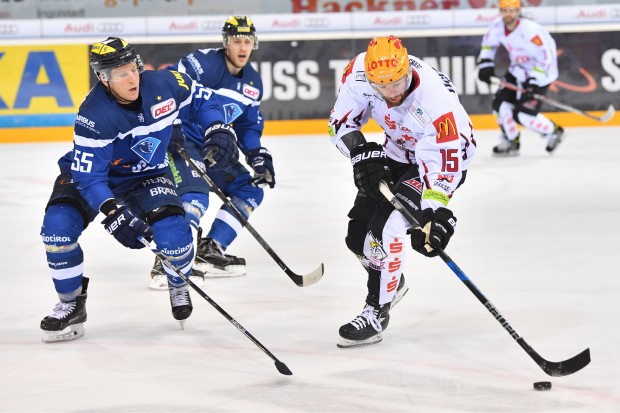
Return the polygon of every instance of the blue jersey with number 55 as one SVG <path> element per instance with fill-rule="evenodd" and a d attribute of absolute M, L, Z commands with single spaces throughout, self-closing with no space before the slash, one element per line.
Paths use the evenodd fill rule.
<path fill-rule="evenodd" d="M 73 177 L 82 195 L 92 208 L 99 210 L 100 205 L 107 200 L 114 198 L 114 193 L 124 192 L 146 177 L 161 174 L 168 166 L 167 150 L 174 120 L 178 118 L 185 124 L 195 123 L 205 130 L 214 123 L 226 123 L 221 103 L 213 91 L 198 84 L 185 74 L 175 71 L 143 71 L 140 80 L 140 98 L 128 105 L 120 105 L 100 82 L 91 90 L 80 107 L 75 123 L 73 157 L 71 168 Z"/>

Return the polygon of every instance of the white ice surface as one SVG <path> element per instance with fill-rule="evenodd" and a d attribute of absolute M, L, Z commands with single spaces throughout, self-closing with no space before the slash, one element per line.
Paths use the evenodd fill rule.
<path fill-rule="evenodd" d="M 199 295 L 193 293 L 194 311 L 183 332 L 171 316 L 167 293 L 147 290 L 148 275 L 153 259 L 151 252 L 126 250 L 103 230 L 99 216 L 80 239 L 86 256 L 85 270 L 90 279 L 86 335 L 77 341 L 43 345 L 38 324 L 57 302 L 39 233 L 45 205 L 57 172 L 56 159 L 70 147 L 70 143 L 0 145 L 0 226 L 3 269 L 0 320 L 0 412 L 572 412 L 620 412 L 620 272 L 616 266 L 620 248 L 620 186 L 617 179 L 620 149 L 620 128 L 604 128 L 572 128 L 555 154 L 549 157 L 540 138 L 524 133 L 520 158 L 498 159 L 490 156 L 497 132 L 478 132 L 479 150 L 466 182 L 449 204 L 460 221 L 447 252 L 534 349 L 552 362 L 566 359 L 589 347 L 593 362 L 577 374 L 560 378 L 548 378 L 440 259 L 427 259 L 410 251 L 405 269 L 411 291 L 392 313 L 391 323 L 381 344 L 355 349 L 337 349 L 338 328 L 360 312 L 365 295 L 365 274 L 344 243 L 348 211 L 355 194 L 350 163 L 323 136 L 269 137 L 264 140 L 274 157 L 278 181 L 250 222 L 292 270 L 304 274 L 325 263 L 325 277 L 317 284 L 303 289 L 296 286 L 246 231 L 228 251 L 248 259 L 248 276 L 241 278 L 208 280 L 204 288 L 210 296 L 295 373 L 291 377 L 279 374 L 272 361 Z M 550 379 L 554 388 L 546 393 L 532 390 L 532 382 Z M 211 214 L 220 206 L 214 196 Z"/>

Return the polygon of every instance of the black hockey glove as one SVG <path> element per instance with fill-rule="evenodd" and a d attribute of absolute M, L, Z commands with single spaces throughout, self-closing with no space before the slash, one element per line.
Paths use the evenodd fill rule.
<path fill-rule="evenodd" d="M 528 78 L 523 82 L 522 87 L 524 90 L 521 95 L 519 102 L 527 102 L 532 100 L 536 100 L 534 94 L 541 94 L 542 90 L 538 85 L 532 83 L 534 80 L 534 78 Z"/>
<path fill-rule="evenodd" d="M 205 160 L 205 164 L 210 171 L 216 171 L 226 169 L 232 166 L 238 161 L 239 153 L 238 151 L 236 135 L 231 126 L 223 124 L 214 124 L 205 131 L 205 141 L 202 148 L 202 155 Z"/>
<path fill-rule="evenodd" d="M 494 61 L 488 59 L 481 59 L 478 65 L 478 79 L 489 84 L 491 83 L 491 78 L 496 76 L 494 71 L 495 67 Z"/>
<path fill-rule="evenodd" d="M 457 220 L 449 209 L 441 207 L 434 211 L 430 208 L 422 210 L 422 216 L 420 220 L 420 226 L 411 230 L 411 238 L 412 248 L 416 251 L 428 257 L 433 257 L 438 254 L 435 248 L 441 248 L 442 250 L 446 248 L 452 235 L 453 235 Z"/>
<path fill-rule="evenodd" d="M 170 141 L 168 145 L 168 151 L 172 152 L 176 152 L 179 147 L 184 147 L 186 139 L 185 135 L 182 128 L 182 121 L 179 119 L 175 119 L 173 122 L 173 127 L 170 138 Z"/>
<path fill-rule="evenodd" d="M 137 239 L 138 236 L 145 238 L 147 242 L 152 241 L 154 235 L 151 227 L 145 222 L 136 216 L 125 206 L 121 206 L 105 218 L 102 222 L 107 232 L 114 236 L 120 243 L 126 247 L 133 249 L 139 249 L 144 247 L 144 244 Z"/>
<path fill-rule="evenodd" d="M 355 146 L 350 150 L 351 162 L 353 166 L 354 180 L 356 187 L 365 194 L 374 198 L 381 199 L 382 195 L 379 189 L 379 184 L 383 179 L 391 185 L 391 176 L 387 161 L 387 156 L 382 146 L 374 142 L 368 142 Z"/>
<path fill-rule="evenodd" d="M 254 171 L 254 176 L 251 181 L 252 185 L 256 187 L 263 187 L 267 185 L 272 189 L 275 185 L 275 174 L 273 164 L 272 156 L 270 151 L 263 147 L 260 148 L 249 150 L 246 157 L 247 164 L 251 166 Z"/>

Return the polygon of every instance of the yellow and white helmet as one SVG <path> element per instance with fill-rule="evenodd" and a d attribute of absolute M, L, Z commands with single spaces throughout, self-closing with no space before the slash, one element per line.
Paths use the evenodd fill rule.
<path fill-rule="evenodd" d="M 499 3 L 499 8 L 502 9 L 520 9 L 521 7 L 521 0 L 500 0 Z"/>
<path fill-rule="evenodd" d="M 368 80 L 373 83 L 380 84 L 386 84 L 394 82 L 408 74 L 410 66 L 408 53 L 400 39 L 393 35 L 387 37 L 376 37 L 371 40 L 368 46 L 364 61 L 366 75 Z"/>

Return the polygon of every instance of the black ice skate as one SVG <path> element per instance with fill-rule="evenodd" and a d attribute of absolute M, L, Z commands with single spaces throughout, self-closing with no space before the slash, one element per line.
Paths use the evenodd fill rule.
<path fill-rule="evenodd" d="M 151 280 L 148 287 L 153 290 L 162 290 L 160 291 L 168 290 L 168 286 L 167 275 L 165 271 L 161 260 L 157 256 L 155 259 L 154 265 L 151 271 Z M 196 286 L 201 287 L 204 285 L 204 274 L 200 271 L 195 268 L 193 268 L 190 274 L 190 279 Z"/>
<path fill-rule="evenodd" d="M 547 140 L 546 151 L 552 153 L 557 147 L 561 143 L 564 133 L 564 129 L 556 124 L 553 132 L 547 136 Z"/>
<path fill-rule="evenodd" d="M 68 341 L 78 339 L 84 335 L 84 329 L 83 324 L 87 319 L 85 304 L 87 297 L 87 288 L 89 280 L 87 277 L 82 277 L 82 292 L 77 296 L 75 301 L 67 302 L 58 302 L 54 308 L 53 313 L 45 317 L 41 322 L 40 327 L 43 331 L 42 341 L 46 343 Z"/>
<path fill-rule="evenodd" d="M 381 332 L 387 328 L 389 321 L 389 314 L 390 304 L 386 304 L 380 307 L 376 307 L 370 304 L 366 304 L 360 315 L 356 317 L 350 322 L 340 327 L 339 331 L 340 339 L 337 345 L 340 348 L 347 348 L 363 346 L 373 344 L 380 342 L 383 338 Z"/>
<path fill-rule="evenodd" d="M 517 136 L 514 140 L 509 140 L 504 136 L 502 134 L 502 139 L 501 143 L 493 148 L 493 155 L 503 157 L 512 156 L 516 156 L 519 154 L 520 144 L 520 136 Z"/>
<path fill-rule="evenodd" d="M 245 259 L 223 253 L 223 250 L 218 242 L 210 238 L 200 238 L 203 228 L 199 228 L 197 237 L 198 241 L 196 256 L 194 266 L 203 273 L 205 278 L 236 277 L 245 275 L 246 271 L 246 263 Z"/>
<path fill-rule="evenodd" d="M 184 324 L 186 319 L 191 315 L 193 308 L 190 297 L 189 292 L 188 285 L 184 284 L 183 286 L 178 287 L 170 286 L 169 288 L 170 300 L 172 308 L 172 314 L 174 318 L 180 322 L 182 328 L 184 328 Z"/>

